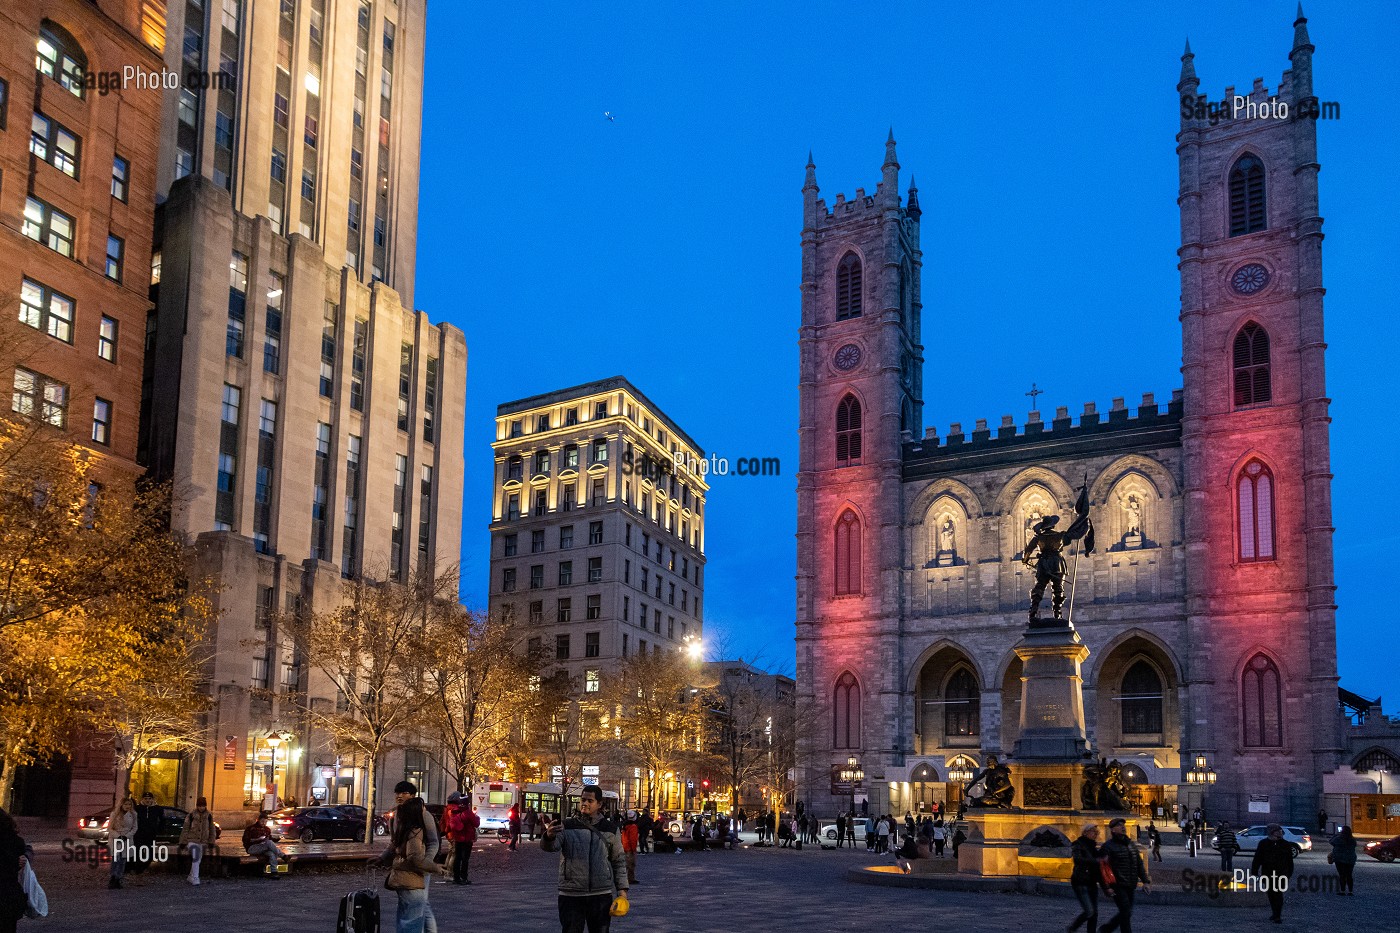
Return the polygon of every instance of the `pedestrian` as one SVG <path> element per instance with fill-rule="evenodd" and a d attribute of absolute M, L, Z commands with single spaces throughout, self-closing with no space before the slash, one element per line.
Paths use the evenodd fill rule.
<path fill-rule="evenodd" d="M 889 825 L 885 817 L 882 816 L 877 822 L 875 828 L 875 844 L 874 851 L 878 854 L 883 852 L 885 848 L 885 843 L 889 829 Z"/>
<path fill-rule="evenodd" d="M 202 796 L 197 798 L 195 810 L 188 815 L 181 830 L 178 842 L 180 846 L 185 847 L 190 857 L 190 869 L 187 879 L 188 883 L 196 886 L 200 884 L 200 868 L 202 857 L 207 847 L 215 845 L 216 831 L 212 814 L 208 809 L 207 798 Z"/>
<path fill-rule="evenodd" d="M 471 884 L 469 876 L 469 863 L 472 850 L 477 837 L 481 819 L 472 807 L 470 796 L 454 792 L 448 799 L 448 805 L 444 813 L 444 833 L 451 842 L 453 847 L 452 880 L 454 884 L 463 885 Z"/>
<path fill-rule="evenodd" d="M 1150 892 L 1150 877 L 1137 844 L 1127 836 L 1125 819 L 1119 817 L 1109 822 L 1110 838 L 1102 849 L 1102 857 L 1106 859 L 1115 879 L 1110 890 L 1117 908 L 1117 914 L 1098 930 L 1105 933 L 1121 927 L 1124 933 L 1132 933 L 1131 921 L 1136 890 L 1140 883 L 1146 892 Z"/>
<path fill-rule="evenodd" d="M 16 933 L 18 921 L 23 917 L 28 904 L 26 895 L 19 876 L 32 857 L 32 851 L 20 836 L 13 818 L 4 810 L 0 808 L 0 933 Z"/>
<path fill-rule="evenodd" d="M 836 820 L 837 842 L 837 848 L 843 848 L 845 840 L 847 821 L 844 813 L 838 813 Z"/>
<path fill-rule="evenodd" d="M 897 841 L 899 825 L 892 813 L 887 816 L 887 828 L 885 850 L 887 852 L 893 852 L 897 847 Z"/>
<path fill-rule="evenodd" d="M 1260 879 L 1260 885 L 1266 892 L 1272 913 L 1271 920 L 1275 923 L 1282 923 L 1282 913 L 1284 894 L 1294 869 L 1294 861 L 1291 844 L 1285 840 L 1283 828 L 1280 824 L 1272 823 L 1267 826 L 1267 838 L 1259 842 L 1251 866 L 1251 873 Z"/>
<path fill-rule="evenodd" d="M 703 851 L 707 848 L 702 821 L 700 817 L 696 816 L 692 823 L 690 835 L 696 851 Z"/>
<path fill-rule="evenodd" d="M 1153 860 L 1160 862 L 1164 861 L 1161 852 L 1162 839 L 1160 831 L 1155 827 L 1155 823 L 1150 823 L 1148 831 L 1150 845 Z"/>
<path fill-rule="evenodd" d="M 656 824 L 648 809 L 644 808 L 640 812 L 638 819 L 638 852 L 646 853 L 650 851 L 650 842 Z M 540 827 L 542 834 L 544 823 L 544 816 L 542 813 Z"/>
<path fill-rule="evenodd" d="M 1335 866 L 1338 876 L 1338 894 L 1354 896 L 1354 885 L 1353 874 L 1357 859 L 1357 842 L 1350 826 L 1342 826 L 1337 834 L 1332 837 L 1330 841 L 1332 848 L 1327 861 Z"/>
<path fill-rule="evenodd" d="M 626 820 L 621 828 L 620 837 L 624 853 L 629 886 L 637 884 L 636 869 L 636 856 L 639 838 L 638 815 L 634 809 L 626 812 Z"/>
<path fill-rule="evenodd" d="M 509 849 L 513 851 L 517 848 L 518 842 L 522 833 L 522 820 L 520 811 L 518 806 L 514 806 L 509 810 L 508 819 Z"/>
<path fill-rule="evenodd" d="M 435 860 L 441 847 L 441 839 L 435 819 L 417 793 L 416 785 L 406 780 L 397 783 L 394 788 L 396 812 L 404 803 L 416 798 L 423 804 L 422 820 L 423 824 L 423 841 L 425 850 L 429 859 Z M 427 933 L 437 933 L 438 928 L 431 905 L 427 900 L 429 887 L 425 884 L 423 897 L 425 920 L 423 930 Z M 390 865 L 394 857 L 394 847 L 392 843 L 376 861 L 382 866 Z"/>
<path fill-rule="evenodd" d="M 1190 857 L 1194 858 L 1196 853 L 1196 825 L 1194 819 L 1188 819 L 1183 827 L 1186 851 Z"/>
<path fill-rule="evenodd" d="M 537 822 L 536 811 L 532 806 L 526 809 L 524 820 L 524 830 L 530 841 L 534 841 L 536 837 L 536 828 Z"/>
<path fill-rule="evenodd" d="M 957 826 L 951 838 L 952 850 L 952 857 L 957 859 L 960 845 L 965 842 L 967 837 L 961 826 Z"/>
<path fill-rule="evenodd" d="M 798 837 L 799 841 L 806 841 L 808 838 L 808 827 L 809 819 L 808 814 L 804 811 L 798 818 L 797 823 Z"/>
<path fill-rule="evenodd" d="M 108 889 L 119 889 L 123 887 L 123 878 L 137 829 L 137 819 L 135 809 L 135 801 L 128 795 L 123 798 L 109 816 L 108 825 L 108 844 L 112 863 L 109 875 Z"/>
<path fill-rule="evenodd" d="M 905 834 L 911 836 L 916 835 L 916 822 L 912 812 L 907 810 L 904 820 L 905 828 Z"/>
<path fill-rule="evenodd" d="M 1318 831 L 1320 834 L 1326 832 L 1326 830 L 1328 815 L 1325 809 L 1321 809 L 1318 814 Z"/>
<path fill-rule="evenodd" d="M 875 846 L 875 837 L 876 823 L 873 816 L 866 815 L 864 820 L 865 842 L 867 851 L 873 851 Z"/>
<path fill-rule="evenodd" d="M 1233 858 L 1239 848 L 1236 835 L 1227 820 L 1222 820 L 1217 826 L 1216 840 L 1221 862 L 1220 870 L 1224 872 L 1233 871 Z"/>
<path fill-rule="evenodd" d="M 739 828 L 741 832 L 745 830 L 747 819 L 747 815 L 744 808 L 740 807 L 737 813 L 737 817 L 739 822 Z"/>
<path fill-rule="evenodd" d="M 426 933 L 428 918 L 428 877 L 445 874 L 447 869 L 434 861 L 435 846 L 427 845 L 426 818 L 430 817 L 421 798 L 413 795 L 397 806 L 394 815 L 394 828 L 392 837 L 390 871 L 385 883 L 387 889 L 395 891 L 397 898 L 396 933 Z"/>
<path fill-rule="evenodd" d="M 612 823 L 600 816 L 603 800 L 602 790 L 593 784 L 582 787 L 577 815 L 561 822 L 556 819 L 546 826 L 542 847 L 547 852 L 559 851 L 561 855 L 558 889 L 558 912 L 563 933 L 600 933 L 606 933 L 610 926 L 610 913 L 620 916 L 628 910 L 625 853 Z"/>
<path fill-rule="evenodd" d="M 932 826 L 932 840 L 935 852 L 936 858 L 943 858 L 945 847 L 947 840 L 947 833 L 945 825 L 940 821 Z"/>
<path fill-rule="evenodd" d="M 287 857 L 273 839 L 267 823 L 271 816 L 266 813 L 260 813 L 258 817 L 243 830 L 242 843 L 247 853 L 254 856 L 267 855 L 270 877 L 275 880 L 280 878 L 278 870 L 279 861 Z"/>
<path fill-rule="evenodd" d="M 1071 933 L 1087 922 L 1087 933 L 1097 933 L 1098 891 L 1103 882 L 1100 864 L 1100 849 L 1098 842 L 1100 830 L 1098 825 L 1090 823 L 1082 827 L 1080 837 L 1073 842 L 1071 849 L 1072 861 L 1071 888 L 1081 907 L 1080 914 L 1066 927 L 1067 933 Z"/>
<path fill-rule="evenodd" d="M 144 873 L 153 850 L 155 839 L 162 821 L 163 813 L 162 808 L 156 804 L 153 794 L 148 791 L 141 795 L 140 802 L 135 808 L 137 827 L 134 839 L 134 848 L 133 857 L 129 860 L 128 871 L 134 874 Z"/>

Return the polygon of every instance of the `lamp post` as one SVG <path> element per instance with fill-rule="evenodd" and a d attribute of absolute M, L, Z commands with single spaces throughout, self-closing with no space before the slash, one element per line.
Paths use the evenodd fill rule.
<path fill-rule="evenodd" d="M 858 758 L 853 755 L 847 758 L 846 767 L 840 771 L 841 780 L 849 785 L 851 802 L 849 812 L 854 816 L 854 809 L 856 785 L 864 779 L 864 773 Z"/>
<path fill-rule="evenodd" d="M 1217 780 L 1217 773 L 1210 767 L 1207 757 L 1203 754 L 1197 754 L 1194 758 L 1194 767 L 1187 771 L 1186 778 L 1188 784 L 1202 788 L 1199 799 L 1199 805 L 1202 815 L 1202 823 L 1206 817 L 1206 806 L 1205 787 L 1214 785 Z M 1200 832 L 1203 828 L 1198 826 L 1195 831 Z M 1193 835 L 1193 845 L 1196 837 Z"/>
<path fill-rule="evenodd" d="M 958 789 L 958 804 L 961 808 L 962 800 L 962 789 L 973 777 L 975 772 L 965 765 L 963 760 L 959 758 L 947 772 L 948 782 L 954 784 Z M 945 808 L 948 803 L 945 799 Z"/>
<path fill-rule="evenodd" d="M 265 740 L 272 751 L 272 779 L 270 788 L 273 807 L 276 808 L 279 804 L 279 789 L 280 785 L 277 776 L 277 754 L 279 746 L 291 739 L 291 735 L 283 730 L 273 729 L 269 733 Z"/>

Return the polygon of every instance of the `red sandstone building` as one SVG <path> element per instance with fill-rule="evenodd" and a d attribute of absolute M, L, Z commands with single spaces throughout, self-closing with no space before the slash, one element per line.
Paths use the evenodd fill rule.
<path fill-rule="evenodd" d="M 1041 516 L 1070 513 L 1085 475 L 1100 551 L 1080 560 L 1073 622 L 1092 653 L 1084 668 L 1084 707 L 1091 741 L 1101 755 L 1121 760 L 1135 804 L 1154 816 L 1204 804 L 1211 818 L 1308 820 L 1344 808 L 1324 795 L 1322 776 L 1344 762 L 1337 679 L 1321 247 L 1315 120 L 1240 117 L 1211 123 L 1193 111 L 1179 126 L 1183 388 L 1164 407 L 1147 395 L 1134 413 L 1118 398 L 1104 419 L 1091 403 L 1077 422 L 1062 407 L 1052 421 L 952 427 L 945 438 L 923 428 L 920 209 L 913 184 L 902 202 L 893 136 L 875 194 L 821 201 L 812 164 L 803 190 L 800 469 L 798 494 L 797 659 L 799 702 L 817 708 L 822 726 L 799 748 L 799 792 L 819 814 L 845 808 L 850 787 L 839 779 L 850 757 L 860 761 L 871 812 L 902 812 L 958 802 L 958 776 L 1010 752 L 1020 732 L 1021 663 L 1012 651 L 1025 629 L 1033 575 L 1019 560 Z M 1259 108 L 1284 101 L 1295 114 L 1313 97 L 1312 46 L 1300 15 L 1282 82 L 1272 91 L 1259 79 L 1244 96 Z M 1178 93 L 1195 102 L 1199 84 L 1189 48 L 1183 58 Z M 1205 789 L 1188 780 L 1199 755 L 1219 780 Z"/>

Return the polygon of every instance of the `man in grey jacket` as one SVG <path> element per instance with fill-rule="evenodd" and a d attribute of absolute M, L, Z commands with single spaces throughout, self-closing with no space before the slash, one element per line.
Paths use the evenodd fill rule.
<path fill-rule="evenodd" d="M 582 788 L 579 803 L 579 814 L 562 822 L 555 820 L 547 826 L 542 842 L 544 851 L 561 852 L 558 907 L 562 933 L 583 933 L 586 925 L 588 933 L 607 933 L 610 927 L 610 912 L 615 898 L 625 897 L 627 886 L 626 856 L 615 826 L 601 814 L 604 795 L 598 787 L 590 785 Z"/>

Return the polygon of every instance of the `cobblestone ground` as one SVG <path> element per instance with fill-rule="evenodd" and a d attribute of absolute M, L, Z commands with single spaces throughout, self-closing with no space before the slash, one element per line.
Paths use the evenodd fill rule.
<path fill-rule="evenodd" d="M 945 929 L 1060 931 L 1075 912 L 1073 900 L 1025 895 L 961 893 L 876 887 L 847 882 L 847 868 L 878 861 L 863 850 L 823 851 L 810 846 L 801 851 L 770 848 L 639 856 L 639 884 L 632 889 L 632 913 L 614 926 L 617 931 L 671 931 L 762 930 L 768 933 L 880 930 L 927 923 Z M 172 874 L 141 875 L 120 891 L 106 890 L 107 869 L 64 861 L 58 842 L 39 842 L 36 867 L 50 898 L 51 914 L 43 923 L 21 922 L 20 931 L 101 931 L 107 933 L 260 933 L 279 930 L 332 931 L 339 899 L 345 892 L 367 886 L 381 892 L 386 933 L 393 930 L 394 895 L 382 888 L 383 875 L 352 870 L 294 873 L 284 879 L 246 878 L 207 881 L 196 889 Z M 430 895 L 441 933 L 486 930 L 496 933 L 557 930 L 555 888 L 557 857 L 529 844 L 514 852 L 493 841 L 478 844 L 473 855 L 472 886 L 435 885 Z M 1281 928 L 1268 924 L 1267 910 L 1141 905 L 1134 916 L 1138 932 L 1260 927 L 1296 931 L 1393 929 L 1395 905 L 1400 902 L 1400 864 L 1385 865 L 1364 859 L 1357 872 L 1355 898 L 1321 894 L 1290 894 Z M 1166 867 L 1209 869 L 1216 860 L 1168 851 Z M 1323 854 L 1309 853 L 1298 862 L 1300 874 L 1332 876 Z"/>

